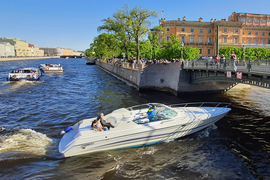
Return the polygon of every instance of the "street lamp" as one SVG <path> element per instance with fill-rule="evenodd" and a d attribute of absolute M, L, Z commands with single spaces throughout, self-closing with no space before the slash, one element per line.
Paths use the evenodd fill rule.
<path fill-rule="evenodd" d="M 243 46 L 243 60 L 245 60 L 245 48 L 247 47 Z"/>
<path fill-rule="evenodd" d="M 184 42 L 181 42 L 181 60 L 183 60 L 183 52 Z"/>
<path fill-rule="evenodd" d="M 123 58 L 123 62 L 124 61 L 125 55 L 124 51 L 122 54 Z"/>
<path fill-rule="evenodd" d="M 94 57 L 95 52 L 92 52 L 92 53 Z"/>

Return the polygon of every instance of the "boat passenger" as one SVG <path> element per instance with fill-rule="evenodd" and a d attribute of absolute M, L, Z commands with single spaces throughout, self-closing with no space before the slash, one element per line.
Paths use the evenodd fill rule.
<path fill-rule="evenodd" d="M 111 126 L 112 128 L 116 127 L 114 126 L 109 122 L 107 122 L 103 119 L 104 115 L 103 113 L 100 113 L 100 116 L 97 117 L 97 120 L 100 120 L 101 124 L 104 128 L 105 131 L 106 131 L 105 127 L 106 128 L 108 129 L 106 130 L 110 130 Z"/>
<path fill-rule="evenodd" d="M 150 121 L 154 121 L 155 119 L 154 115 L 155 117 L 155 112 L 156 106 L 154 105 L 148 110 L 147 115 L 148 113 L 148 118 Z"/>
<path fill-rule="evenodd" d="M 103 128 L 100 122 L 100 120 L 94 120 L 92 123 L 91 127 L 96 131 L 103 131 Z"/>

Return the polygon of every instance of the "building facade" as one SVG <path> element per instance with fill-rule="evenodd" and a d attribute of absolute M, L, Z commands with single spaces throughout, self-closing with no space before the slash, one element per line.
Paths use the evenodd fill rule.
<path fill-rule="evenodd" d="M 60 48 L 56 48 L 42 47 L 43 48 L 39 48 L 44 51 L 44 56 L 60 56 L 64 55 L 64 49 Z"/>
<path fill-rule="evenodd" d="M 29 47 L 28 49 L 29 44 L 28 41 L 23 41 L 19 39 L 15 39 L 11 37 L 7 37 L 3 38 L 0 38 L 0 42 L 8 42 L 12 45 L 14 46 L 15 50 L 15 56 L 27 56 L 29 52 Z"/>
<path fill-rule="evenodd" d="M 39 57 L 44 56 L 44 50 L 40 49 L 39 47 L 32 44 L 29 44 L 29 51 L 28 56 Z"/>
<path fill-rule="evenodd" d="M 199 18 L 198 21 L 186 21 L 185 16 L 181 21 L 179 17 L 178 20 L 172 20 L 166 21 L 165 19 L 161 19 L 159 22 L 162 27 L 166 30 L 165 36 L 164 36 L 159 39 L 160 43 L 162 40 L 169 41 L 170 39 L 170 35 L 173 34 L 184 43 L 184 46 L 189 46 L 199 48 L 201 56 L 213 56 L 217 54 L 219 48 L 224 46 L 247 47 L 256 47 L 270 48 L 270 15 L 255 14 L 247 13 L 237 13 L 233 12 L 228 18 L 227 22 L 226 19 L 221 19 L 220 21 L 211 19 L 209 22 L 203 22 L 203 18 Z"/>
<path fill-rule="evenodd" d="M 72 56 L 73 54 L 73 50 L 71 49 L 64 49 L 64 54 L 62 55 L 68 56 Z"/>
<path fill-rule="evenodd" d="M 15 50 L 13 45 L 12 45 L 8 42 L 0 42 L 0 57 L 14 57 L 15 55 Z"/>

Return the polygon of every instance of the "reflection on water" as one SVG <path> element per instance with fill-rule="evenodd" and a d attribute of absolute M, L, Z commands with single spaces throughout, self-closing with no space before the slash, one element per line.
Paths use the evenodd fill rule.
<path fill-rule="evenodd" d="M 270 94 L 268 89 L 253 87 L 249 90 L 229 92 L 225 94 L 209 95 L 196 95 L 180 97 L 176 97 L 168 93 L 160 92 L 139 92 L 134 88 L 108 74 L 96 66 L 85 66 L 85 59 L 71 59 L 55 59 L 9 62 L 0 62 L 0 141 L 0 175 L 2 179 L 111 179 L 265 179 L 269 179 L 270 169 L 269 155 L 270 105 L 268 101 Z M 58 144 L 61 138 L 60 133 L 65 127 L 74 124 L 80 120 L 97 116 L 102 112 L 107 114 L 116 109 L 145 103 L 154 102 L 169 104 L 176 104 L 186 102 L 204 102 L 202 101 L 223 102 L 232 102 L 231 111 L 215 125 L 185 138 L 144 147 L 96 153 L 62 159 L 58 152 Z M 43 74 L 39 82 L 25 82 L 11 83 L 6 81 L 7 74 L 12 70 L 24 67 L 37 67 L 43 63 L 61 64 L 66 71 L 61 74 Z"/>

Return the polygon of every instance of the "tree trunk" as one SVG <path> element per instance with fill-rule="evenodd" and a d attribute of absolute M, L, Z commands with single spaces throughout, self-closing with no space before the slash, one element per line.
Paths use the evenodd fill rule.
<path fill-rule="evenodd" d="M 136 38 L 137 50 L 137 64 L 139 64 L 140 51 L 139 42 L 139 38 Z"/>

